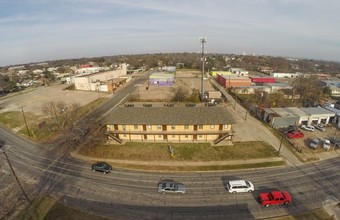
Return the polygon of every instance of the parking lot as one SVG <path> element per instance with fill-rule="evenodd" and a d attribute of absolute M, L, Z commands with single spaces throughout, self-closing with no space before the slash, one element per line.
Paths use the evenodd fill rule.
<path fill-rule="evenodd" d="M 329 125 L 325 126 L 325 131 L 321 131 L 317 129 L 314 129 L 314 131 L 311 131 L 305 130 L 300 127 L 299 126 L 299 131 L 303 133 L 305 137 L 301 138 L 291 139 L 287 138 L 293 145 L 298 152 L 300 152 L 301 157 L 306 160 L 317 159 L 319 158 L 319 154 L 323 153 L 324 152 L 331 152 L 340 149 L 331 144 L 331 146 L 329 150 L 327 150 L 323 149 L 323 144 L 325 139 L 337 137 L 337 135 L 340 135 L 340 131 L 337 129 L 332 125 Z M 309 146 L 313 139 L 315 139 L 316 138 L 320 140 L 320 141 L 316 148 L 317 149 L 311 149 Z"/>

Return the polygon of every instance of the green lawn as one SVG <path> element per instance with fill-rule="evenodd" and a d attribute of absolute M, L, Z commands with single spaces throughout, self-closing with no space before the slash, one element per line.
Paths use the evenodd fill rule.
<path fill-rule="evenodd" d="M 89 146 L 82 148 L 79 153 L 85 155 L 93 157 L 100 157 L 108 159 L 144 160 L 150 161 L 151 160 L 174 160 L 170 155 L 168 149 L 168 145 L 171 145 L 175 152 L 175 160 L 181 161 L 217 161 L 226 160 L 249 159 L 276 157 L 278 152 L 265 142 L 254 141 L 252 142 L 237 142 L 233 145 L 223 146 L 212 146 L 208 143 L 161 143 L 129 142 L 124 145 L 111 145 Z"/>

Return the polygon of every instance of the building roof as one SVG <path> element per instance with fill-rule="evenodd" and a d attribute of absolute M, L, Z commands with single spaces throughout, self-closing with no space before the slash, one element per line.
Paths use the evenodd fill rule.
<path fill-rule="evenodd" d="M 234 124 L 236 123 L 232 116 L 225 107 L 217 106 L 205 106 L 199 107 L 195 106 L 191 107 L 181 106 L 176 106 L 171 107 L 164 106 L 150 107 L 129 107 L 121 106 L 117 108 L 110 113 L 107 118 L 107 124 L 134 124 L 157 125 L 195 125 L 206 124 L 210 125 L 215 124 Z"/>
<path fill-rule="evenodd" d="M 331 115 L 335 115 L 335 113 L 322 107 L 312 107 L 308 108 L 302 108 L 300 109 L 310 115 L 322 114 Z"/>
<path fill-rule="evenodd" d="M 272 108 L 272 111 L 276 112 L 276 113 L 282 117 L 291 117 L 300 116 L 298 117 L 308 116 L 308 114 L 307 114 L 299 109 L 300 108 L 294 107 L 287 107 L 285 108 Z"/>

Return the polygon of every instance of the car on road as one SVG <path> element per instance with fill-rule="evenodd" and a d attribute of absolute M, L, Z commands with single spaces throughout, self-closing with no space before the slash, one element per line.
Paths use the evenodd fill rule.
<path fill-rule="evenodd" d="M 312 139 L 309 145 L 310 148 L 314 150 L 315 149 L 319 146 L 320 142 L 321 141 L 317 138 L 313 138 L 315 139 Z"/>
<path fill-rule="evenodd" d="M 259 201 L 263 206 L 268 207 L 272 205 L 278 205 L 289 204 L 292 200 L 291 195 L 286 191 L 273 191 L 269 192 L 261 193 L 259 195 Z"/>
<path fill-rule="evenodd" d="M 253 192 L 254 190 L 254 186 L 251 182 L 243 180 L 231 180 L 233 181 L 228 181 L 227 186 L 228 192 L 230 193 L 247 192 Z"/>
<path fill-rule="evenodd" d="M 112 166 L 109 164 L 105 162 L 97 162 L 93 164 L 92 167 L 92 171 L 95 171 L 93 172 L 98 171 L 103 172 L 105 174 L 109 173 L 112 170 Z"/>
<path fill-rule="evenodd" d="M 163 194 L 167 193 L 182 194 L 186 193 L 186 189 L 184 185 L 184 184 L 171 181 L 167 182 L 159 183 L 158 188 L 158 192 L 162 193 Z"/>
<path fill-rule="evenodd" d="M 295 131 L 287 133 L 288 138 L 294 139 L 299 138 L 303 138 L 304 136 L 305 135 L 301 132 L 297 131 Z"/>
<path fill-rule="evenodd" d="M 326 130 L 324 126 L 325 125 L 319 124 L 315 124 L 314 127 L 319 130 L 325 132 Z"/>
<path fill-rule="evenodd" d="M 315 128 L 314 126 L 310 125 L 302 125 L 301 128 L 308 131 L 314 132 Z"/>
<path fill-rule="evenodd" d="M 329 150 L 330 148 L 331 143 L 329 139 L 324 139 L 323 143 L 323 147 L 325 150 Z"/>

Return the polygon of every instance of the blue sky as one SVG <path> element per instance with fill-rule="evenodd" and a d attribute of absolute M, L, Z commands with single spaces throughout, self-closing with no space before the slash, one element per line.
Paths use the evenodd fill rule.
<path fill-rule="evenodd" d="M 0 0 L 0 66 L 59 59 L 128 54 L 175 52 L 197 52 L 201 50 L 199 38 L 203 36 L 207 38 L 206 49 L 207 53 L 241 53 L 296 57 L 340 61 L 340 0 L 334 0 L 186 0 Z"/>

